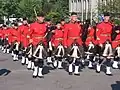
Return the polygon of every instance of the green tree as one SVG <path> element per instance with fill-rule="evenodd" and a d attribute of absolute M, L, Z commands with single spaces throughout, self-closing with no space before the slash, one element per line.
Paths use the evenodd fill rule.
<path fill-rule="evenodd" d="M 17 9 L 18 5 L 21 0 L 1 0 L 2 4 L 2 6 L 1 6 L 3 11 L 2 15 L 4 15 L 8 17 L 14 14 L 17 15 L 18 14 Z"/>
<path fill-rule="evenodd" d="M 69 7 L 68 3 L 69 4 L 68 0 L 54 0 L 56 1 L 54 5 L 53 6 L 52 11 L 53 11 L 57 12 L 61 14 L 61 18 L 67 16 L 69 13 L 68 9 L 69 11 L 69 9 L 68 5 Z"/>
<path fill-rule="evenodd" d="M 114 1 L 110 0 L 107 0 L 106 5 L 103 1 L 103 3 L 99 3 L 98 9 L 99 11 L 99 13 L 108 12 L 110 12 L 113 16 L 118 15 L 120 14 L 120 0 L 112 0 Z"/>
<path fill-rule="evenodd" d="M 46 15 L 51 17 L 51 18 L 55 17 L 57 19 L 53 19 L 56 20 L 60 18 L 62 18 L 68 15 L 68 0 L 0 0 L 1 5 L 0 8 L 0 17 L 7 16 L 9 18 L 12 14 L 12 16 L 14 15 L 16 17 L 27 17 L 31 20 L 35 19 L 35 11 L 37 12 L 41 12 L 41 11 L 45 13 Z M 56 16 L 57 15 L 59 16 Z"/>
<path fill-rule="evenodd" d="M 61 17 L 60 13 L 56 12 L 52 12 L 52 11 L 48 13 L 46 17 L 46 18 L 50 18 L 51 19 L 53 23 L 55 23 L 60 20 L 60 15 Z"/>
<path fill-rule="evenodd" d="M 41 1 L 39 0 L 21 0 L 20 4 L 19 2 L 19 7 L 17 8 L 19 15 L 19 16 L 23 17 L 27 17 L 31 20 L 35 19 L 35 14 L 34 10 L 35 8 L 36 12 L 41 11 Z"/>

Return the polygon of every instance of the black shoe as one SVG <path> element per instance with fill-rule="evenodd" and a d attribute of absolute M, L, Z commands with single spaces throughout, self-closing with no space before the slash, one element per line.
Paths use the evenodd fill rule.
<path fill-rule="evenodd" d="M 119 67 L 117 68 L 111 67 L 114 69 L 119 69 Z"/>
<path fill-rule="evenodd" d="M 64 69 L 62 68 L 57 68 L 60 69 Z"/>
<path fill-rule="evenodd" d="M 31 68 L 26 68 L 29 70 L 31 70 Z"/>
<path fill-rule="evenodd" d="M 47 61 L 47 65 L 53 64 L 48 62 Z"/>
<path fill-rule="evenodd" d="M 37 78 L 37 76 L 33 76 L 33 78 Z"/>
<path fill-rule="evenodd" d="M 108 76 L 114 76 L 111 74 L 105 74 Z"/>
<path fill-rule="evenodd" d="M 40 78 L 44 78 L 44 76 L 37 76 Z"/>
<path fill-rule="evenodd" d="M 96 70 L 96 73 L 100 73 L 101 72 Z"/>
<path fill-rule="evenodd" d="M 95 69 L 92 67 L 87 67 L 90 69 Z"/>
<path fill-rule="evenodd" d="M 23 65 L 25 65 L 25 63 L 20 63 Z"/>
<path fill-rule="evenodd" d="M 69 72 L 69 75 L 73 75 L 73 73 L 71 72 Z"/>
<path fill-rule="evenodd" d="M 12 60 L 16 62 L 19 60 Z"/>
<path fill-rule="evenodd" d="M 80 76 L 80 72 L 79 74 L 75 74 L 73 75 Z"/>

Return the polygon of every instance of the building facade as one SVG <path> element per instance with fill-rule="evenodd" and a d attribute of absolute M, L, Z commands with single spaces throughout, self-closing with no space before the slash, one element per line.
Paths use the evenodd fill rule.
<path fill-rule="evenodd" d="M 74 12 L 78 13 L 79 17 L 80 15 L 81 21 L 88 19 L 89 18 L 90 18 L 92 22 L 93 12 L 97 14 L 97 8 L 96 10 L 98 3 L 97 5 L 98 0 L 69 0 L 69 12 L 72 13 L 70 12 Z"/>
<path fill-rule="evenodd" d="M 110 2 L 114 0 L 69 0 L 69 11 L 70 13 L 73 12 L 79 13 L 78 14 L 80 18 L 82 22 L 83 21 L 89 18 L 90 20 L 91 18 L 91 24 L 94 18 L 95 21 L 98 20 L 98 12 L 99 14 L 98 9 L 99 5 L 103 4 L 106 5 L 107 5 L 107 2 Z"/>

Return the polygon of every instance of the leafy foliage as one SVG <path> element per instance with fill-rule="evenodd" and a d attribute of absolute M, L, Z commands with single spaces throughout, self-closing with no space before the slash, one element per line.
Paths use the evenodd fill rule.
<path fill-rule="evenodd" d="M 106 12 L 106 11 L 111 13 L 113 16 L 116 15 L 120 14 L 120 0 L 112 0 L 114 1 L 110 0 L 107 0 L 106 3 L 102 2 L 104 3 L 99 3 L 99 8 L 98 6 L 99 13 L 101 13 Z"/>
<path fill-rule="evenodd" d="M 112 16 L 111 19 L 113 19 L 115 24 L 119 24 L 120 26 L 120 0 L 107 0 L 106 3 L 102 2 L 104 3 L 99 3 L 98 10 L 99 10 L 99 14 L 101 14 L 105 12 L 109 12 L 111 15 Z"/>
<path fill-rule="evenodd" d="M 49 12 L 47 16 L 47 18 L 50 18 L 53 22 L 54 23 L 55 23 L 60 20 L 60 13 L 56 12 Z"/>
<path fill-rule="evenodd" d="M 59 18 L 61 18 L 68 15 L 68 0 L 0 0 L 1 5 L 0 6 L 0 17 L 3 18 L 3 16 L 12 17 L 28 17 L 28 19 L 32 21 L 33 20 L 35 20 L 35 11 L 38 12 L 44 11 L 43 12 L 48 16 L 46 17 L 50 17 L 54 22 L 55 19 L 55 23 Z"/>

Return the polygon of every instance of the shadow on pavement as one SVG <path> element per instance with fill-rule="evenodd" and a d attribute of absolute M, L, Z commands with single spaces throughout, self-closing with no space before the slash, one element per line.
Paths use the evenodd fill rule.
<path fill-rule="evenodd" d="M 43 73 L 44 75 L 49 73 L 50 71 L 49 72 L 49 67 L 45 66 L 43 69 Z"/>
<path fill-rule="evenodd" d="M 0 69 L 0 76 L 7 76 L 11 71 L 6 69 Z"/>
<path fill-rule="evenodd" d="M 120 81 L 116 81 L 116 84 L 112 84 L 112 86 L 111 84 L 112 90 L 120 90 Z"/>

